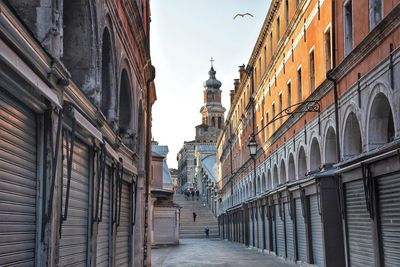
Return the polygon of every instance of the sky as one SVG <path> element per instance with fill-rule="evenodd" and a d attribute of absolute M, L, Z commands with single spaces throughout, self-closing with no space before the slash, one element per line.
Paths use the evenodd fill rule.
<path fill-rule="evenodd" d="M 157 100 L 153 107 L 153 113 L 152 132 L 154 140 L 169 147 L 168 164 L 170 168 L 177 168 L 176 156 L 185 141 L 192 141 L 195 137 L 195 126 L 201 124 L 200 108 L 203 104 L 203 84 L 209 77 L 208 72 L 211 65 L 210 58 L 214 59 L 213 65 L 216 72 L 216 78 L 222 82 L 222 103 L 226 110 L 225 116 L 229 109 L 229 90 L 233 90 L 233 79 L 239 78 L 238 65 L 247 64 L 252 52 L 269 7 L 271 0 L 151 0 L 151 23 L 150 27 L 151 37 L 151 54 L 152 62 L 156 69 L 156 77 L 155 82 L 157 94 Z M 254 16 L 237 17 L 233 19 L 236 14 L 248 12 Z"/>

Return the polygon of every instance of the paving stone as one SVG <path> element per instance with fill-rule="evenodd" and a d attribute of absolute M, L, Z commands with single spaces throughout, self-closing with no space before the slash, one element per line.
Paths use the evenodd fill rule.
<path fill-rule="evenodd" d="M 152 267 L 198 267 L 213 266 L 220 267 L 224 266 L 239 267 L 284 267 L 297 266 L 296 264 L 282 260 L 278 257 L 259 252 L 256 250 L 247 248 L 242 244 L 235 243 L 218 239 L 180 239 L 180 246 L 175 246 L 152 249 Z"/>

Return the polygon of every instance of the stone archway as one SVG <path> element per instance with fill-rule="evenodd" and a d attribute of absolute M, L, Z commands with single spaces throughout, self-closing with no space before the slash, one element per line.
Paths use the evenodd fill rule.
<path fill-rule="evenodd" d="M 321 155 L 319 143 L 317 139 L 318 138 L 313 138 L 311 143 L 310 154 L 310 171 L 319 171 L 321 166 Z"/>
<path fill-rule="evenodd" d="M 102 45 L 102 70 L 101 68 L 102 76 L 101 107 L 101 110 L 106 117 L 109 122 L 113 123 L 116 118 L 116 90 L 114 84 L 114 68 L 111 37 L 109 30 L 106 27 L 103 32 Z"/>
<path fill-rule="evenodd" d="M 348 116 L 346 121 L 344 130 L 343 147 L 343 155 L 344 159 L 347 159 L 360 154 L 362 151 L 362 142 L 359 122 L 356 116 L 352 111 Z"/>
<path fill-rule="evenodd" d="M 267 187 L 268 191 L 270 188 L 271 190 L 273 185 L 272 182 L 271 171 L 269 168 L 267 176 Z"/>
<path fill-rule="evenodd" d="M 334 129 L 332 128 L 334 127 L 329 127 L 329 128 L 326 135 L 325 142 L 325 150 L 324 148 L 325 156 L 325 164 L 332 164 L 337 163 L 338 157 L 337 151 L 336 134 Z"/>
<path fill-rule="evenodd" d="M 298 178 L 300 179 L 304 178 L 307 174 L 307 169 L 306 154 L 303 146 L 302 146 L 299 151 L 298 160 Z"/>
<path fill-rule="evenodd" d="M 368 143 L 369 149 L 373 149 L 378 147 L 393 140 L 395 135 L 395 130 L 393 118 L 393 115 L 390 104 L 386 96 L 382 93 L 378 93 L 375 97 L 372 104 L 368 120 Z"/>
<path fill-rule="evenodd" d="M 290 181 L 294 181 L 296 180 L 295 163 L 293 154 L 291 153 L 289 157 L 288 170 L 288 180 Z"/>
<path fill-rule="evenodd" d="M 273 182 L 272 186 L 274 186 L 271 188 L 274 188 L 278 186 L 279 185 L 279 181 L 278 170 L 277 166 L 275 163 L 273 170 Z"/>
<path fill-rule="evenodd" d="M 283 184 L 287 182 L 288 181 L 287 177 L 286 172 L 285 162 L 283 158 L 281 161 L 280 168 L 280 184 Z"/>

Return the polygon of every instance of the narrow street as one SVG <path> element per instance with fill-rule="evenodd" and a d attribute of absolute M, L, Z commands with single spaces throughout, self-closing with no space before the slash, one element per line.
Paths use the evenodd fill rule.
<path fill-rule="evenodd" d="M 277 257 L 262 253 L 261 253 L 254 249 L 247 249 L 244 245 L 227 241 L 223 241 L 218 239 L 180 239 L 180 245 L 168 247 L 153 248 L 152 253 L 152 266 L 155 267 L 189 267 L 214 266 L 257 267 L 276 267 L 297 266 L 293 263 L 289 263 Z"/>

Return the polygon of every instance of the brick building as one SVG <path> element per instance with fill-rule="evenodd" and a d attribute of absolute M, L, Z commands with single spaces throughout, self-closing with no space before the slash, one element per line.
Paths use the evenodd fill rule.
<path fill-rule="evenodd" d="M 155 100 L 154 69 L 151 64 L 149 48 L 149 23 L 150 19 L 149 0 L 125 1 L 69 1 L 9 0 L 0 2 L 0 136 L 0 265 L 5 266 L 144 266 L 149 258 L 143 249 L 147 244 L 145 224 L 146 216 L 145 210 L 147 178 L 150 169 L 151 107 Z"/>
<path fill-rule="evenodd" d="M 400 187 L 399 168 L 393 157 L 398 149 L 399 125 L 399 65 L 398 61 L 399 31 L 399 1 L 330 1 L 310 0 L 296 1 L 285 0 L 272 2 L 247 66 L 240 66 L 240 79 L 236 81 L 231 97 L 232 104 L 223 130 L 217 142 L 217 156 L 220 166 L 219 185 L 221 189 L 224 214 L 219 217 L 222 237 L 261 249 L 292 261 L 310 263 L 321 266 L 394 266 L 399 264 L 399 252 L 392 249 L 399 240 L 395 233 L 400 231 L 400 226 L 393 221 L 398 207 L 389 204 L 400 201 L 400 194 L 391 194 L 387 184 Z M 257 153 L 251 159 L 248 145 L 253 136 L 258 145 Z"/>

